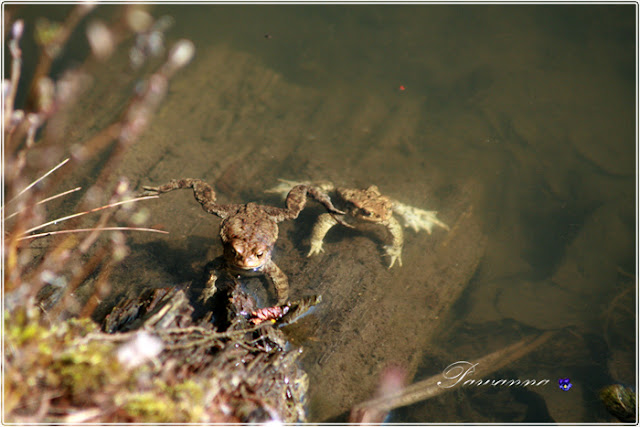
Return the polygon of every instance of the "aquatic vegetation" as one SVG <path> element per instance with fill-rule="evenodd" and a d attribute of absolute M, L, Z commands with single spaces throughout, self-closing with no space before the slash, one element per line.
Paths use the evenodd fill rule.
<path fill-rule="evenodd" d="M 599 396 L 608 411 L 622 422 L 627 423 L 632 423 L 637 422 L 636 415 L 636 393 L 629 387 L 618 384 L 615 384 L 604 387 L 600 392 Z"/>
<path fill-rule="evenodd" d="M 79 407 L 97 405 L 101 396 L 109 395 L 110 390 L 121 389 L 135 379 L 119 364 L 113 353 L 114 343 L 97 341 L 85 342 L 84 338 L 89 334 L 97 332 L 97 327 L 92 321 L 85 319 L 72 319 L 50 325 L 43 321 L 41 312 L 37 309 L 16 309 L 10 315 L 5 311 L 5 333 L 4 337 L 5 355 L 5 414 L 8 420 L 16 422 L 41 422 L 48 419 L 47 415 L 48 409 L 57 401 L 56 406 Z"/>
<path fill-rule="evenodd" d="M 16 310 L 11 317 L 5 314 L 5 346 L 7 367 L 5 371 L 5 413 L 12 422 L 87 422 L 92 421 L 115 422 L 201 422 L 212 418 L 203 418 L 208 388 L 212 380 L 201 378 L 199 382 L 189 379 L 178 381 L 164 378 L 148 364 L 131 367 L 120 362 L 117 351 L 122 345 L 122 338 L 102 333 L 94 323 L 87 319 L 70 319 L 50 325 L 42 321 L 42 314 L 37 308 L 30 311 Z"/>

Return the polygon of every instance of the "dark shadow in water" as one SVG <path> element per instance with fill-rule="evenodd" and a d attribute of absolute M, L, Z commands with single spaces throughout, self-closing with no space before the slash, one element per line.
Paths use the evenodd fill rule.
<path fill-rule="evenodd" d="M 186 238 L 188 249 L 177 249 L 165 240 L 157 240 L 146 243 L 137 244 L 133 243 L 130 246 L 130 255 L 113 270 L 112 281 L 117 287 L 113 289 L 108 297 L 103 300 L 92 317 L 100 323 L 116 304 L 126 297 L 136 297 L 143 289 L 179 286 L 197 283 L 202 280 L 202 273 L 204 265 L 208 262 L 205 250 L 201 259 L 194 256 L 198 248 L 206 248 L 212 243 L 210 239 L 197 236 L 191 236 Z M 129 273 L 135 271 L 135 276 Z"/>

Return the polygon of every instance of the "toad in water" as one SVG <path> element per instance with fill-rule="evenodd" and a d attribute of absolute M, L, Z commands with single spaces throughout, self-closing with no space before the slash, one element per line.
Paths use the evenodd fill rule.
<path fill-rule="evenodd" d="M 401 203 L 381 194 L 377 186 L 373 185 L 366 189 L 336 188 L 332 182 L 319 182 L 315 183 L 290 181 L 280 179 L 281 183 L 267 192 L 273 193 L 286 194 L 288 190 L 297 185 L 307 185 L 323 193 L 334 192 L 337 196 L 336 202 L 340 207 L 344 206 L 345 214 L 327 213 L 320 215 L 313 229 L 311 239 L 311 246 L 308 256 L 323 252 L 323 239 L 332 227 L 339 223 L 349 227 L 355 227 L 345 220 L 356 223 L 359 221 L 364 222 L 377 223 L 386 227 L 392 238 L 391 244 L 384 246 L 385 253 L 390 259 L 389 269 L 397 262 L 402 267 L 401 255 L 403 243 L 403 234 L 402 227 L 392 214 L 395 213 L 403 217 L 405 227 L 410 227 L 416 231 L 425 230 L 430 234 L 435 225 L 449 231 L 448 226 L 437 218 L 437 211 L 427 211 Z"/>
<path fill-rule="evenodd" d="M 179 189 L 192 188 L 196 199 L 205 211 L 222 218 L 220 233 L 223 246 L 223 255 L 214 261 L 215 265 L 228 270 L 233 274 L 252 275 L 264 275 L 275 289 L 279 304 L 283 304 L 288 298 L 288 278 L 271 259 L 271 253 L 278 236 L 278 224 L 284 220 L 295 219 L 306 205 L 308 195 L 319 201 L 331 212 L 338 214 L 345 213 L 335 208 L 327 195 L 316 188 L 305 185 L 295 185 L 286 194 L 285 208 L 259 205 L 255 203 L 241 204 L 217 204 L 215 190 L 207 183 L 199 179 L 186 178 L 175 180 L 158 187 L 144 187 L 146 194 L 160 194 Z M 205 301 L 215 293 L 216 270 L 214 270 L 203 295 Z"/>

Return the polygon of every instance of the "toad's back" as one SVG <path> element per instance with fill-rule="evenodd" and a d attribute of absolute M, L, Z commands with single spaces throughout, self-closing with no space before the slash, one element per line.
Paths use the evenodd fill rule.
<path fill-rule="evenodd" d="M 241 240 L 251 242 L 261 243 L 268 247 L 272 247 L 277 239 L 278 235 L 278 227 L 275 221 L 262 209 L 256 203 L 249 203 L 243 206 L 235 213 L 226 218 L 222 223 L 220 235 L 224 242 L 235 240 Z"/>

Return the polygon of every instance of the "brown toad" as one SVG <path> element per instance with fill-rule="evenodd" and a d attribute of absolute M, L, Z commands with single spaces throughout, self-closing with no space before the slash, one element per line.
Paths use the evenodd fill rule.
<path fill-rule="evenodd" d="M 228 270 L 233 274 L 252 275 L 264 275 L 274 286 L 279 304 L 286 302 L 288 295 L 288 278 L 271 259 L 271 253 L 278 236 L 278 222 L 297 218 L 307 201 L 307 194 L 319 201 L 331 212 L 339 214 L 344 213 L 335 208 L 327 195 L 316 188 L 305 185 L 297 185 L 290 189 L 286 197 L 285 208 L 259 205 L 255 203 L 241 204 L 217 204 L 215 190 L 207 183 L 199 179 L 186 178 L 172 181 L 159 187 L 143 187 L 147 194 L 160 194 L 179 189 L 192 188 L 196 199 L 205 211 L 222 218 L 220 233 L 223 246 L 223 256 L 214 261 L 215 265 Z M 206 301 L 215 291 L 215 283 L 217 276 L 214 270 L 203 296 Z"/>
<path fill-rule="evenodd" d="M 337 195 L 336 204 L 345 210 L 346 215 L 337 215 L 330 213 L 320 215 L 313 229 L 311 239 L 311 246 L 308 256 L 323 252 L 323 239 L 331 228 L 339 223 L 349 227 L 355 227 L 344 220 L 348 218 L 366 222 L 377 223 L 386 227 L 392 238 L 391 244 L 383 247 L 390 259 L 389 269 L 397 262 L 402 267 L 401 255 L 403 243 L 403 234 L 402 227 L 393 216 L 394 212 L 403 217 L 406 227 L 410 227 L 417 231 L 424 228 L 430 235 L 434 226 L 438 226 L 448 230 L 448 226 L 436 217 L 437 211 L 427 211 L 403 204 L 381 194 L 377 186 L 373 185 L 366 189 L 336 188 L 332 183 L 323 181 L 315 183 L 280 180 L 282 183 L 267 192 L 285 194 L 291 188 L 297 185 L 307 185 L 325 194 L 332 191 Z"/>

